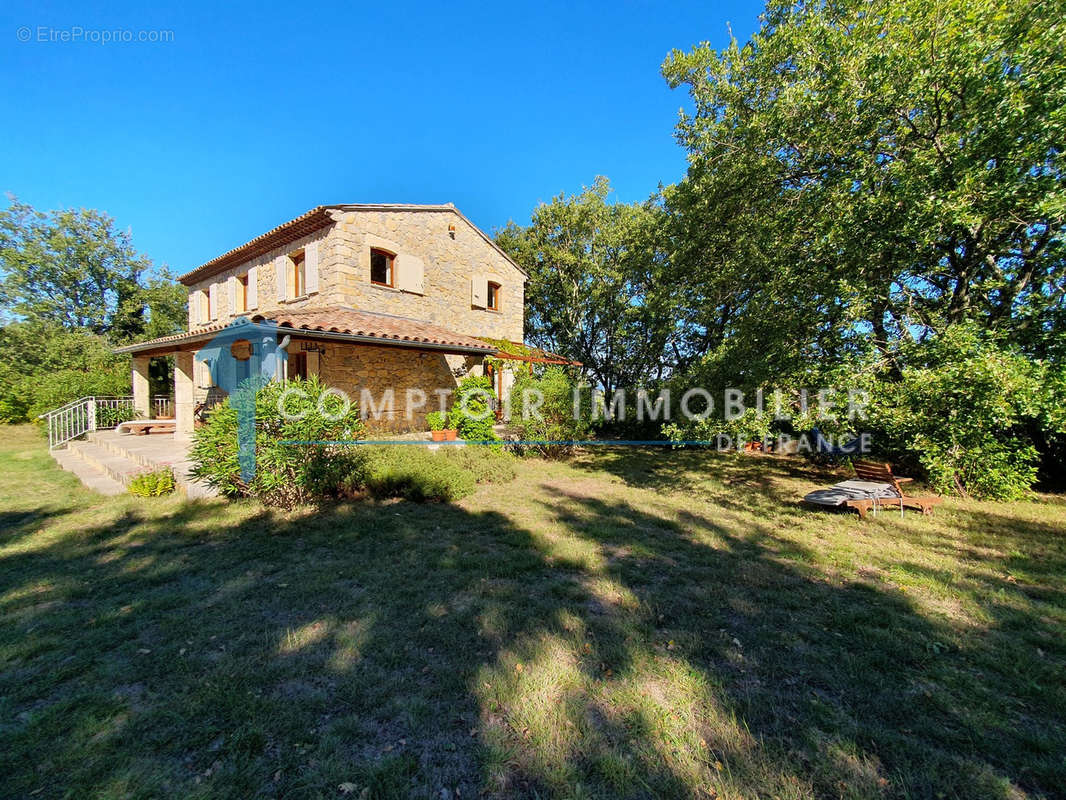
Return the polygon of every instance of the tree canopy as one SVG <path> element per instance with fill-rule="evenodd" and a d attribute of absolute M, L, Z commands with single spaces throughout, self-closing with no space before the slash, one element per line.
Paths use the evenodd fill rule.
<path fill-rule="evenodd" d="M 113 346 L 137 339 L 166 335 L 185 328 L 186 296 L 184 289 L 133 247 L 130 234 L 117 230 L 113 219 L 100 211 L 70 209 L 43 213 L 13 199 L 10 206 L 0 212 L 0 347 L 0 421 L 21 421 L 87 394 L 126 394 L 129 390 L 129 359 L 112 354 Z"/>
<path fill-rule="evenodd" d="M 665 355 L 676 334 L 674 284 L 669 277 L 670 263 L 664 248 L 663 208 L 658 197 L 641 204 L 609 203 L 610 185 L 602 176 L 576 196 L 559 195 L 533 212 L 531 224 L 525 228 L 512 223 L 497 233 L 497 241 L 530 275 L 526 291 L 526 336 L 533 343 L 582 362 L 590 376 L 605 390 L 636 385 L 661 375 L 667 360 Z"/>
<path fill-rule="evenodd" d="M 1033 356 L 1061 355 L 1066 272 L 1063 268 L 1063 222 L 1066 209 L 1062 147 L 1066 139 L 1066 70 L 1062 5 L 981 0 L 844 2 L 770 3 L 759 32 L 747 43 L 717 52 L 706 44 L 669 55 L 662 71 L 672 87 L 687 86 L 695 109 L 681 116 L 676 135 L 689 154 L 689 175 L 668 195 L 681 259 L 700 286 L 704 317 L 694 336 L 697 348 L 722 346 L 727 333 L 741 361 L 749 361 L 753 343 L 768 357 L 758 360 L 777 371 L 810 358 L 836 359 L 869 349 L 893 363 L 901 341 L 919 340 L 966 321 L 1007 337 Z"/>
<path fill-rule="evenodd" d="M 687 90 L 691 101 L 677 122 L 676 137 L 689 156 L 686 176 L 643 206 L 608 205 L 604 179 L 577 197 L 559 197 L 535 210 L 530 226 L 502 230 L 500 240 L 530 272 L 529 335 L 588 366 L 589 375 L 604 388 L 635 387 L 668 376 L 689 386 L 770 389 L 848 384 L 872 391 L 874 420 L 884 454 L 920 465 L 937 487 L 1012 497 L 1032 482 L 1037 456 L 1066 452 L 1062 407 L 1066 354 L 1066 188 L 1062 177 L 1066 130 L 1066 6 L 1061 1 L 1012 3 L 1002 0 L 795 0 L 770 0 L 755 36 L 717 51 L 706 43 L 670 54 L 661 69 L 670 86 Z M 701 436 L 674 426 L 680 439 Z"/>
<path fill-rule="evenodd" d="M 9 207 L 0 212 L 0 308 L 6 318 L 53 323 L 72 330 L 82 330 L 109 337 L 113 342 L 124 342 L 147 335 L 162 335 L 184 327 L 185 293 L 164 270 L 155 271 L 151 261 L 133 248 L 130 233 L 117 230 L 113 218 L 93 209 L 70 209 L 42 212 L 13 199 Z"/>

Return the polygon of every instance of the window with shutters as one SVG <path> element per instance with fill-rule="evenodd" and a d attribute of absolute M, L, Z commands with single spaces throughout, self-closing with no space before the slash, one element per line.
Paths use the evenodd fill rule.
<path fill-rule="evenodd" d="M 200 292 L 200 316 L 199 323 L 206 324 L 213 318 L 212 307 L 209 290 L 204 290 Z"/>
<path fill-rule="evenodd" d="M 289 298 L 295 298 L 300 297 L 306 294 L 306 288 L 305 251 L 302 249 L 289 254 L 289 267 L 288 284 L 287 289 Z"/>
<path fill-rule="evenodd" d="M 378 249 L 371 249 L 371 273 L 370 278 L 372 283 L 390 287 L 394 286 L 394 265 L 395 255 L 384 250 Z"/>
<path fill-rule="evenodd" d="M 234 296 L 235 302 L 234 314 L 239 314 L 248 310 L 248 287 L 249 277 L 246 273 L 245 275 L 237 276 Z"/>
<path fill-rule="evenodd" d="M 495 282 L 490 281 L 487 283 L 486 304 L 486 308 L 499 311 L 500 307 L 500 301 L 501 285 Z"/>

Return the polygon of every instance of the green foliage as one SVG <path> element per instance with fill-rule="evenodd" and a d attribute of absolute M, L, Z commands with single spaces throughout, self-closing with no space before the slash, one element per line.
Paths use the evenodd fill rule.
<path fill-rule="evenodd" d="M 469 441 L 497 441 L 499 437 L 494 432 L 495 416 L 489 404 L 494 395 L 491 379 L 487 377 L 471 375 L 462 380 L 456 390 L 455 401 L 449 414 L 450 425 L 457 430 L 459 438 Z"/>
<path fill-rule="evenodd" d="M 528 228 L 511 224 L 498 233 L 496 242 L 530 273 L 526 293 L 526 336 L 533 343 L 583 363 L 590 374 L 610 392 L 615 388 L 636 385 L 641 378 L 659 372 L 676 323 L 675 306 L 679 285 L 671 276 L 664 234 L 664 213 L 658 196 L 643 204 L 608 203 L 610 187 L 606 178 L 598 177 L 593 185 L 574 197 L 561 195 L 535 209 Z"/>
<path fill-rule="evenodd" d="M 685 181 L 667 193 L 679 271 L 691 278 L 688 289 L 695 315 L 685 343 L 698 359 L 711 354 L 723 375 L 751 376 L 751 383 L 780 379 L 812 358 L 829 364 L 872 349 L 893 363 L 901 343 L 967 320 L 1008 335 L 1031 355 L 1041 357 L 1061 349 L 1063 314 L 1063 224 L 1066 211 L 1062 141 L 1066 140 L 1066 75 L 1058 17 L 1003 0 L 870 3 L 848 0 L 836 3 L 770 2 L 760 31 L 747 43 L 716 51 L 705 43 L 686 53 L 675 51 L 662 67 L 671 86 L 688 86 L 695 111 L 683 114 L 676 130 L 691 162 Z"/>
<path fill-rule="evenodd" d="M 871 410 L 871 420 L 879 432 L 876 439 L 887 451 L 915 457 L 935 489 L 988 499 L 1010 500 L 1020 498 L 1035 482 L 1038 455 L 1028 432 L 1049 406 L 1060 406 L 1063 397 L 1056 394 L 1056 381 L 1048 381 L 1046 367 L 981 336 L 970 329 L 959 326 L 928 343 L 909 347 L 901 381 L 880 383 Z M 1062 430 L 1062 419 L 1045 422 Z"/>
<path fill-rule="evenodd" d="M 272 381 L 257 389 L 252 384 L 241 388 L 217 407 L 195 435 L 189 458 L 193 463 L 192 475 L 216 488 L 225 496 L 254 496 L 266 504 L 287 508 L 338 495 L 357 462 L 352 447 L 343 445 L 287 444 L 282 442 L 332 442 L 353 440 L 362 437 L 363 425 L 354 404 L 345 411 L 342 399 L 330 392 L 315 376 L 306 380 L 296 379 L 284 383 Z M 241 479 L 238 455 L 238 405 L 254 402 L 256 474 L 249 483 Z"/>
<path fill-rule="evenodd" d="M 550 458 L 562 457 L 574 451 L 572 445 L 559 443 L 585 440 L 590 436 L 591 426 L 590 420 L 591 404 L 588 391 L 583 391 L 579 415 L 574 414 L 574 393 L 577 383 L 566 369 L 559 367 L 548 367 L 541 376 L 517 375 L 510 396 L 510 424 L 519 428 L 522 441 L 538 441 L 544 444 L 529 445 L 528 449 Z M 542 397 L 539 408 L 533 408 Z"/>
<path fill-rule="evenodd" d="M 477 484 L 492 483 L 507 483 L 516 477 L 515 456 L 495 446 L 472 446 L 444 446 L 435 455 L 442 459 L 455 465 L 471 474 Z"/>
<path fill-rule="evenodd" d="M 183 287 L 173 282 L 165 270 L 154 270 L 149 260 L 134 250 L 128 233 L 116 230 L 113 219 L 95 210 L 66 210 L 43 213 L 12 199 L 10 207 L 0 211 L 0 318 L 13 320 L 0 331 L 0 421 L 23 421 L 85 395 L 129 395 L 129 357 L 112 355 L 110 347 L 133 339 L 166 335 L 185 328 L 187 296 Z"/>
<path fill-rule="evenodd" d="M 445 429 L 446 419 L 446 415 L 438 410 L 427 414 L 426 417 L 426 421 L 431 431 L 439 431 Z"/>
<path fill-rule="evenodd" d="M 141 497 L 152 497 L 168 495 L 175 491 L 175 481 L 173 473 L 169 468 L 154 471 L 141 473 L 133 478 L 128 485 L 128 489 L 131 494 Z"/>
<path fill-rule="evenodd" d="M 184 288 L 172 282 L 164 271 L 153 272 L 151 261 L 134 249 L 129 233 L 118 230 L 112 217 L 92 209 L 69 209 L 43 213 L 13 199 L 10 206 L 0 212 L 0 303 L 7 314 L 18 319 L 51 322 L 69 329 L 79 329 L 110 337 L 113 342 L 124 342 L 146 335 L 163 335 L 184 328 L 186 303 Z"/>
<path fill-rule="evenodd" d="M 449 502 L 460 499 L 473 492 L 477 484 L 510 482 L 515 476 L 514 456 L 491 447 L 473 445 L 465 446 L 447 446 L 436 452 L 417 445 L 395 445 L 361 448 L 358 454 L 358 464 L 349 477 L 347 487 L 349 491 L 357 492 L 363 490 L 376 497 L 400 497 L 411 500 Z"/>
<path fill-rule="evenodd" d="M 774 426 L 774 415 L 772 410 L 759 410 L 754 407 L 744 409 L 743 413 L 729 420 L 720 415 L 713 414 L 701 420 L 676 420 L 663 426 L 663 434 L 675 442 L 689 441 L 718 442 L 721 437 L 729 437 L 721 441 L 724 446 L 739 447 L 750 441 L 763 441 L 770 436 Z"/>
<path fill-rule="evenodd" d="M 130 370 L 129 357 L 113 354 L 106 339 L 86 331 L 66 329 L 54 322 L 13 322 L 0 330 L 0 422 L 15 422 L 31 420 L 40 414 L 83 396 L 125 395 L 129 393 Z"/>
<path fill-rule="evenodd" d="M 409 500 L 451 502 L 473 493 L 476 483 L 475 477 L 470 471 L 447 459 L 416 445 L 381 446 L 362 453 L 363 461 L 351 477 L 349 485 L 352 489 L 362 488 L 375 497 L 401 497 Z"/>
<path fill-rule="evenodd" d="M 96 423 L 98 428 L 113 428 L 124 422 L 130 421 L 136 419 L 138 415 L 136 411 L 131 405 L 124 404 L 116 406 L 97 405 L 96 413 Z"/>
<path fill-rule="evenodd" d="M 1066 324 L 1063 235 L 1066 204 L 1062 142 L 1066 137 L 1066 63 L 1062 58 L 1058 17 L 1002 0 L 877 3 L 848 0 L 837 4 L 770 2 L 757 35 L 717 52 L 707 44 L 669 56 L 662 69 L 672 87 L 687 86 L 694 109 L 682 115 L 676 131 L 690 158 L 686 179 L 665 193 L 676 268 L 686 278 L 685 309 L 675 365 L 695 386 L 722 387 L 864 385 L 872 391 L 878 443 L 894 458 L 921 466 L 937 489 L 993 497 L 1016 497 L 1034 481 L 1035 443 L 1053 453 L 1060 425 L 1048 413 L 1054 391 L 1036 386 L 1063 364 Z"/>

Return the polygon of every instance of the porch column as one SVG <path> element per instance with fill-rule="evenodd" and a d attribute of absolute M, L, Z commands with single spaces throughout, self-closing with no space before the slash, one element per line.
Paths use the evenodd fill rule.
<path fill-rule="evenodd" d="M 175 356 L 174 387 L 175 439 L 190 439 L 194 429 L 194 353 L 190 351 L 178 351 Z"/>
<path fill-rule="evenodd" d="M 134 411 L 139 418 L 146 419 L 151 418 L 151 405 L 149 389 L 149 372 L 150 356 L 133 356 L 132 361 L 132 390 Z"/>

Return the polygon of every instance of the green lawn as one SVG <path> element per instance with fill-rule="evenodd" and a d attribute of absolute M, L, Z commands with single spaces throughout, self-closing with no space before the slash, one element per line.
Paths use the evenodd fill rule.
<path fill-rule="evenodd" d="M 287 515 L 252 505 L 99 497 L 53 466 L 38 436 L 27 428 L 4 428 L 0 445 L 0 797 L 368 797 L 814 797 L 999 798 L 1064 796 L 1066 779 L 1066 500 L 1054 496 L 1012 505 L 946 501 L 933 518 L 885 513 L 874 519 L 806 510 L 796 500 L 825 479 L 797 462 L 685 452 L 595 452 L 570 465 L 523 461 L 513 484 L 487 486 L 455 506 L 370 501 Z"/>

